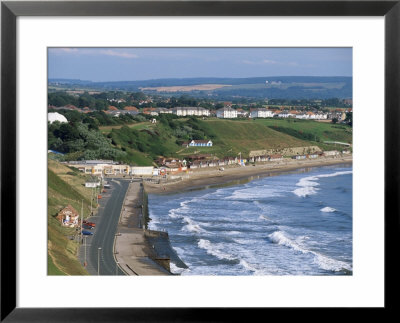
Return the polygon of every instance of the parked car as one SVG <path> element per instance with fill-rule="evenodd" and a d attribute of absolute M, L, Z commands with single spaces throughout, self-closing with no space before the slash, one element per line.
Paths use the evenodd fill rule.
<path fill-rule="evenodd" d="M 95 223 L 84 220 L 83 223 L 84 224 L 91 227 L 95 227 L 97 225 Z"/>
<path fill-rule="evenodd" d="M 93 232 L 88 231 L 86 230 L 82 230 L 82 234 L 85 235 L 93 235 Z"/>

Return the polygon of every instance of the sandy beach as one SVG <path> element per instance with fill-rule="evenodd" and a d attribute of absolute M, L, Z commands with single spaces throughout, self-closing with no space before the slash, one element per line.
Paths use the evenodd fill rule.
<path fill-rule="evenodd" d="M 201 188 L 209 186 L 220 185 L 236 181 L 248 181 L 260 177 L 277 175 L 284 172 L 291 171 L 304 168 L 325 166 L 339 164 L 348 164 L 352 163 L 352 155 L 336 157 L 323 157 L 316 160 L 309 159 L 307 160 L 287 160 L 246 166 L 233 165 L 225 166 L 223 172 L 217 168 L 205 168 L 193 170 L 188 173 L 180 175 L 181 179 L 158 184 L 146 182 L 144 183 L 146 192 L 152 194 L 168 194 Z"/>

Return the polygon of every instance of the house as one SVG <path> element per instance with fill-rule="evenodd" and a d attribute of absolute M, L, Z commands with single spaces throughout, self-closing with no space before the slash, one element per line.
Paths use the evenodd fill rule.
<path fill-rule="evenodd" d="M 123 164 L 118 164 L 110 160 L 89 160 L 85 161 L 71 161 L 66 164 L 68 165 L 77 168 L 84 173 L 93 175 L 100 176 L 104 174 L 108 175 L 125 174 L 129 174 L 129 165 Z"/>
<path fill-rule="evenodd" d="M 289 118 L 291 116 L 289 112 L 287 111 L 281 111 L 278 115 L 279 118 Z"/>
<path fill-rule="evenodd" d="M 305 159 L 308 157 L 305 155 L 296 155 L 291 157 L 293 158 L 291 159 L 302 160 L 300 159 Z"/>
<path fill-rule="evenodd" d="M 315 114 L 312 112 L 310 111 L 305 114 L 308 115 L 308 119 L 315 119 Z"/>
<path fill-rule="evenodd" d="M 212 147 L 213 145 L 212 141 L 210 140 L 190 140 L 192 141 L 182 143 L 182 146 L 189 147 Z"/>
<path fill-rule="evenodd" d="M 230 165 L 237 164 L 238 162 L 238 158 L 236 157 L 225 157 L 223 160 L 224 165 Z"/>
<path fill-rule="evenodd" d="M 77 211 L 70 205 L 68 205 L 60 211 L 56 217 L 61 223 L 63 226 L 74 227 L 79 225 L 79 215 Z"/>
<path fill-rule="evenodd" d="M 172 109 L 162 108 L 156 108 L 156 112 L 158 112 L 158 114 L 172 114 L 173 112 L 173 110 Z"/>
<path fill-rule="evenodd" d="M 331 151 L 324 151 L 324 156 L 335 156 L 339 155 L 339 152 L 335 150 Z"/>
<path fill-rule="evenodd" d="M 96 188 L 94 187 L 99 187 L 100 185 L 100 181 L 95 179 L 91 180 L 85 182 L 85 187 Z"/>
<path fill-rule="evenodd" d="M 315 116 L 315 120 L 326 120 L 328 116 L 327 114 L 321 113 L 316 113 Z"/>
<path fill-rule="evenodd" d="M 125 105 L 124 110 L 129 111 L 134 111 L 139 112 L 138 108 L 137 108 L 133 106 L 126 106 Z"/>
<path fill-rule="evenodd" d="M 121 113 L 121 111 L 117 110 L 116 111 L 114 110 L 110 111 L 108 111 L 108 115 L 109 114 L 115 117 L 119 117 L 119 116 Z"/>
<path fill-rule="evenodd" d="M 121 110 L 121 113 L 126 114 L 135 115 L 139 114 L 139 109 L 133 106 L 126 106 L 122 112 Z"/>
<path fill-rule="evenodd" d="M 157 108 L 143 108 L 143 114 L 154 116 L 158 116 L 159 114 L 157 110 L 155 109 Z"/>
<path fill-rule="evenodd" d="M 283 160 L 283 156 L 280 154 L 273 154 L 269 156 L 268 155 L 268 160 L 271 161 L 278 161 Z"/>
<path fill-rule="evenodd" d="M 254 109 L 250 109 L 250 117 L 253 118 L 262 118 L 273 117 L 273 112 L 265 108 L 252 108 Z"/>
<path fill-rule="evenodd" d="M 210 115 L 210 111 L 204 108 L 200 107 L 176 107 L 172 109 L 172 112 L 178 116 L 208 116 Z"/>
<path fill-rule="evenodd" d="M 256 156 L 250 157 L 250 162 L 265 162 L 269 160 L 269 156 L 265 155 L 259 155 L 261 156 Z"/>
<path fill-rule="evenodd" d="M 299 119 L 307 119 L 310 117 L 305 113 L 300 113 L 296 115 L 296 118 Z"/>
<path fill-rule="evenodd" d="M 227 107 L 222 108 L 217 110 L 217 114 L 216 112 L 218 118 L 237 118 L 237 110 L 236 110 L 232 108 L 227 106 Z"/>
<path fill-rule="evenodd" d="M 243 108 L 238 108 L 237 111 L 237 117 L 239 118 L 243 118 L 248 117 L 249 113 L 249 112 L 242 109 Z"/>

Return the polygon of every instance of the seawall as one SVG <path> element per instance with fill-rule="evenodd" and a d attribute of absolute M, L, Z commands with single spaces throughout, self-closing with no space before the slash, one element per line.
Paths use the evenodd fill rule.
<path fill-rule="evenodd" d="M 170 244 L 167 232 L 147 230 L 148 212 L 147 195 L 141 182 L 131 182 L 127 191 L 123 204 L 119 221 L 117 228 L 117 232 L 114 243 L 114 252 L 116 261 L 119 267 L 128 275 L 173 275 L 170 271 L 170 261 L 172 257 L 175 261 L 177 256 Z"/>

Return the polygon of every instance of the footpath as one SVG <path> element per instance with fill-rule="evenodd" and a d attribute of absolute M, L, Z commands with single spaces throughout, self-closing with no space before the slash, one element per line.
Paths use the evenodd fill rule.
<path fill-rule="evenodd" d="M 142 183 L 138 182 L 132 182 L 129 186 L 123 203 L 114 244 L 114 252 L 117 264 L 126 275 L 172 275 L 165 267 L 169 268 L 169 260 L 162 259 L 158 259 L 157 255 L 154 249 L 150 246 L 146 237 L 149 233 L 145 228 L 143 211 L 144 205 L 143 190 Z M 164 266 L 159 265 L 164 262 Z"/>

